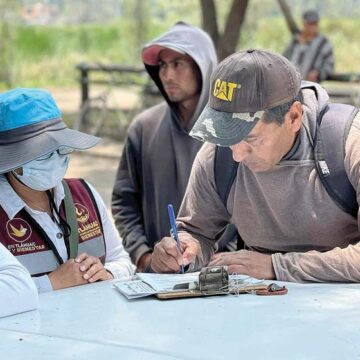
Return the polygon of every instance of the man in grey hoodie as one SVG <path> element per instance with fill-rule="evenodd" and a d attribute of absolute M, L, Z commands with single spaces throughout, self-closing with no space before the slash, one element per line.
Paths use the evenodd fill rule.
<path fill-rule="evenodd" d="M 143 50 L 142 55 L 146 70 L 155 82 L 166 101 L 147 110 L 135 118 L 129 129 L 119 166 L 112 196 L 112 211 L 116 226 L 122 237 L 126 249 L 140 271 L 150 270 L 151 258 L 154 244 L 169 234 L 170 225 L 167 210 L 167 204 L 172 203 L 177 214 L 184 195 L 193 161 L 202 144 L 188 135 L 208 99 L 210 76 L 217 63 L 214 46 L 209 36 L 203 31 L 180 21 L 163 35 L 146 45 Z"/>
<path fill-rule="evenodd" d="M 153 254 L 152 269 L 158 272 L 178 272 L 181 265 L 189 265 L 191 271 L 206 265 L 230 265 L 229 270 L 259 278 L 301 282 L 307 281 L 322 282 L 360 282 L 360 220 L 358 211 L 353 215 L 345 211 L 335 202 L 325 186 L 315 165 L 320 164 L 322 174 L 331 175 L 323 161 L 315 162 L 314 148 L 317 119 L 324 109 L 328 109 L 326 115 L 332 122 L 328 128 L 334 133 L 321 143 L 326 144 L 328 139 L 333 139 L 332 147 L 336 147 L 336 143 L 344 141 L 344 154 L 337 165 L 343 166 L 358 200 L 360 196 L 360 114 L 356 108 L 350 107 L 351 117 L 346 114 L 347 105 L 328 105 L 328 95 L 320 85 L 308 82 L 302 84 L 300 75 L 289 61 L 280 55 L 266 50 L 248 50 L 234 54 L 223 61 L 213 73 L 209 102 L 193 128 L 191 135 L 206 142 L 195 159 L 187 190 L 177 220 L 181 247 L 179 252 L 172 238 L 166 238 L 156 245 Z M 230 147 L 233 159 L 239 164 L 225 205 L 217 191 L 214 169 L 216 146 Z M 234 223 L 246 247 L 235 252 L 214 254 L 216 250 L 216 241 L 221 230 L 229 222 Z M 348 135 L 338 131 L 340 123 L 347 124 Z M 340 186 L 346 186 L 343 178 Z M 343 111 L 334 111 L 340 107 Z"/>

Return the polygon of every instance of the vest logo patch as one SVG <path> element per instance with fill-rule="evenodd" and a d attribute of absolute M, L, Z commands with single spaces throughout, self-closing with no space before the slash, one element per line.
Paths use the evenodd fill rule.
<path fill-rule="evenodd" d="M 85 206 L 78 203 L 75 203 L 75 209 L 77 220 L 78 222 L 83 223 L 87 222 L 89 218 L 89 212 L 87 208 Z"/>
<path fill-rule="evenodd" d="M 235 89 L 239 89 L 241 88 L 241 84 L 231 83 L 233 82 L 227 82 L 220 79 L 216 79 L 213 90 L 213 95 L 217 98 L 226 101 L 231 102 L 233 98 L 234 90 Z"/>
<path fill-rule="evenodd" d="M 25 220 L 18 218 L 14 218 L 6 222 L 6 229 L 9 237 L 15 241 L 21 243 L 29 239 L 32 233 L 32 230 L 30 226 Z"/>

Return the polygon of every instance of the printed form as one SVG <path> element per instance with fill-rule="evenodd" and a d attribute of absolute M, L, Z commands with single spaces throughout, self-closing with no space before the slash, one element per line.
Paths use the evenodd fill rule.
<path fill-rule="evenodd" d="M 198 281 L 199 276 L 199 272 L 193 272 L 195 273 L 177 274 L 165 274 L 143 273 L 137 273 L 136 276 L 137 279 L 133 280 L 115 282 L 114 285 L 119 291 L 129 299 L 143 297 L 152 295 L 163 292 L 176 291 L 174 288 L 175 285 L 193 282 Z"/>

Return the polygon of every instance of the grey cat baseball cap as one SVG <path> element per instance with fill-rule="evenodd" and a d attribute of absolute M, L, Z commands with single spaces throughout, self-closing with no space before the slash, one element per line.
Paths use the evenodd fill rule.
<path fill-rule="evenodd" d="M 211 77 L 211 88 L 208 103 L 199 117 L 190 133 L 191 136 L 199 140 L 213 143 L 220 146 L 230 146 L 241 142 L 250 132 L 261 118 L 265 111 L 293 100 L 299 93 L 301 85 L 301 75 L 291 63 L 280 54 L 268 50 L 251 49 L 235 53 L 222 61 L 217 67 Z"/>

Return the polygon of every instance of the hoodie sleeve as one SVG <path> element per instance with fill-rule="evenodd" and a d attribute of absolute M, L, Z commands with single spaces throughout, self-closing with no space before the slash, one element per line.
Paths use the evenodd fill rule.
<path fill-rule="evenodd" d="M 332 45 L 329 40 L 322 35 L 318 35 L 313 41 L 317 46 L 315 47 L 315 51 L 308 53 L 313 56 L 312 68 L 311 66 L 310 70 L 317 70 L 319 74 L 319 81 L 326 80 L 334 71 L 334 65 L 335 63 Z"/>
<path fill-rule="evenodd" d="M 9 251 L 0 243 L 0 317 L 6 316 L 38 308 L 38 295 L 36 287 L 29 274 L 27 271 Z"/>
<path fill-rule="evenodd" d="M 216 242 L 225 226 L 229 223 L 230 219 L 229 214 L 216 190 L 214 174 L 214 168 L 215 146 L 211 144 L 205 144 L 198 153 L 193 164 L 188 185 L 177 219 L 180 240 L 194 240 L 198 241 L 201 248 L 201 252 L 196 259 L 194 263 L 190 264 L 190 270 L 193 271 L 199 270 L 208 264 L 216 249 Z"/>
<path fill-rule="evenodd" d="M 148 245 L 143 223 L 141 185 L 141 126 L 137 123 L 133 123 L 129 130 L 120 161 L 115 181 L 112 197 L 112 212 L 115 222 L 116 227 L 123 239 L 124 246 L 130 255 L 132 262 L 136 265 L 142 255 L 153 250 Z"/>
<path fill-rule="evenodd" d="M 333 48 L 330 42 L 326 40 L 326 43 L 322 49 L 320 56 L 321 56 L 321 63 L 319 67 L 320 80 L 322 81 L 327 79 L 334 71 L 335 60 L 334 59 Z"/>

